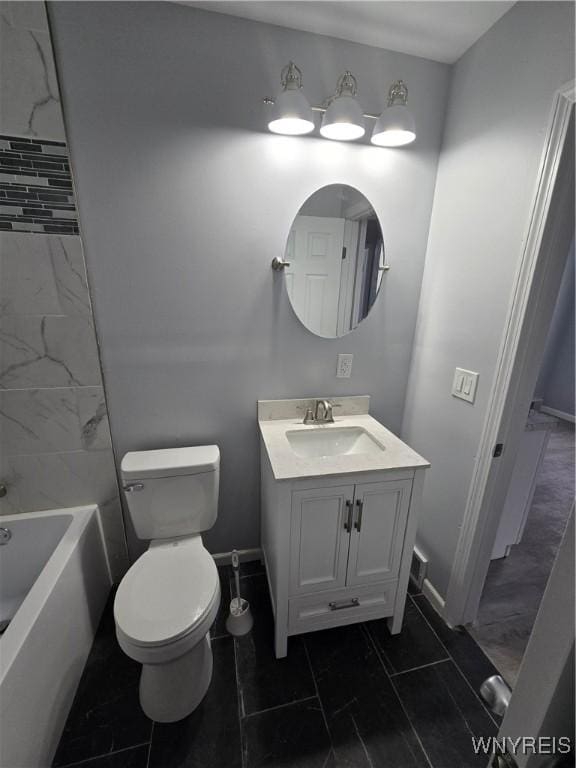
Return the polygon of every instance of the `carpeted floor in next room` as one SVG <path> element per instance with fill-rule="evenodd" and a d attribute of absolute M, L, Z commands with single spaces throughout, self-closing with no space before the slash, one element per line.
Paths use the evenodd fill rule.
<path fill-rule="evenodd" d="M 497 735 L 498 719 L 487 711 L 477 692 L 482 681 L 497 671 L 466 631 L 450 631 L 420 594 L 409 595 L 402 634 L 390 637 L 384 619 L 290 638 L 287 659 L 276 660 L 273 653 L 273 623 L 265 576 L 259 563 L 244 564 L 243 593 L 251 601 L 255 622 L 251 634 L 235 639 L 226 634 L 225 621 L 230 599 L 230 568 L 221 568 L 222 608 L 213 628 L 214 675 L 208 693 L 194 714 L 175 724 L 154 724 L 143 715 L 138 702 L 139 665 L 124 655 L 116 643 L 111 598 L 96 637 L 53 764 L 86 768 L 309 768 L 486 768 L 486 757 L 474 754 L 472 737 Z"/>
<path fill-rule="evenodd" d="M 574 425 L 563 420 L 551 435 L 540 471 L 523 538 L 519 544 L 513 546 L 509 556 L 491 562 L 481 602 L 477 626 L 469 630 L 512 688 L 516 681 L 520 665 L 551 570 L 574 502 L 575 484 L 575 460 Z"/>

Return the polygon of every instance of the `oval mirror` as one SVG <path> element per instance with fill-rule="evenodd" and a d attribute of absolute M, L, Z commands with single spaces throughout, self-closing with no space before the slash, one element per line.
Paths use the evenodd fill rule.
<path fill-rule="evenodd" d="M 368 314 L 376 299 L 385 269 L 383 236 L 380 224 L 372 206 L 362 193 L 349 185 L 335 184 L 321 188 L 307 199 L 294 219 L 287 242 L 284 259 L 291 264 L 284 269 L 287 290 L 293 309 L 300 320 L 311 332 L 326 338 L 341 337 L 353 330 Z"/>

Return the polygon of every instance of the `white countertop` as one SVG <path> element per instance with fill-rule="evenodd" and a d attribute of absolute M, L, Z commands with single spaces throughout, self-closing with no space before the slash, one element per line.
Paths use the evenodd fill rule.
<path fill-rule="evenodd" d="M 335 415 L 333 424 L 319 424 L 303 425 L 301 414 L 288 418 L 259 419 L 259 427 L 271 465 L 275 479 L 280 480 L 296 479 L 376 471 L 416 469 L 429 467 L 430 463 L 367 413 L 359 414 Z M 386 449 L 376 454 L 351 454 L 317 457 L 302 457 L 295 454 L 290 445 L 285 433 L 290 430 L 310 430 L 342 428 L 343 427 L 358 427 L 363 429 Z M 344 402 L 344 398 L 339 398 L 339 402 Z"/>

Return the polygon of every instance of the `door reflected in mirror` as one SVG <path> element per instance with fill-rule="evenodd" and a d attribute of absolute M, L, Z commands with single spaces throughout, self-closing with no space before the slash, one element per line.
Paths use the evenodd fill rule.
<path fill-rule="evenodd" d="M 371 204 L 362 193 L 350 186 L 338 184 L 323 187 L 308 198 L 299 211 L 291 227 L 284 258 L 291 265 L 284 270 L 287 291 L 293 308 L 300 321 L 312 332 L 326 338 L 341 337 L 353 330 L 368 314 L 376 299 L 386 268 L 382 229 Z"/>

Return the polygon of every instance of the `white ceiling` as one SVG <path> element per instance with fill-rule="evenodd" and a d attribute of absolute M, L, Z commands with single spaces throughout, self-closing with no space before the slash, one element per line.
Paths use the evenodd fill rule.
<path fill-rule="evenodd" d="M 183 0 L 184 4 L 258 21 L 334 37 L 414 55 L 442 62 L 453 63 L 501 17 L 515 3 L 486 0 L 454 0 L 443 2 L 432 0 L 398 0 L 390 2 L 382 0 L 343 0 L 339 2 L 310 0 L 213 0 L 206 2 Z"/>

